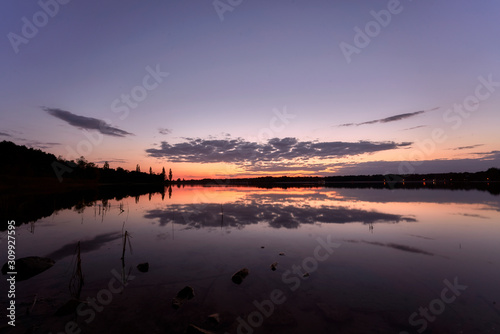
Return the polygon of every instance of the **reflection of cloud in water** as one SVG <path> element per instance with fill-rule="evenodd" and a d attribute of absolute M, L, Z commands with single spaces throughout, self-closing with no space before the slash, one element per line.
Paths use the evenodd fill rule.
<path fill-rule="evenodd" d="M 96 236 L 92 239 L 80 242 L 80 249 L 81 253 L 86 253 L 95 250 L 99 249 L 102 245 L 108 242 L 116 240 L 121 238 L 121 233 L 113 232 L 111 233 L 102 234 Z M 56 260 L 75 254 L 78 241 L 76 241 L 65 245 L 51 253 L 45 256 L 47 257 Z"/>
<path fill-rule="evenodd" d="M 395 223 L 404 221 L 415 222 L 415 218 L 399 215 L 335 206 L 322 206 L 318 207 L 304 206 L 260 204 L 252 203 L 231 203 L 223 205 L 223 222 L 221 215 L 221 205 L 216 203 L 183 205 L 179 204 L 171 205 L 166 209 L 150 210 L 145 214 L 145 218 L 159 220 L 160 225 L 164 226 L 172 222 L 197 228 L 204 227 L 215 227 L 226 226 L 241 228 L 247 224 L 267 223 L 273 228 L 296 228 L 302 224 L 327 223 L 334 223 L 339 224 L 355 222 L 360 222 L 367 224 L 382 222 L 391 222 Z"/>
<path fill-rule="evenodd" d="M 358 241 L 359 240 L 343 240 L 350 243 L 355 243 L 362 242 L 367 244 L 391 248 L 407 252 L 422 254 L 432 256 L 434 256 L 434 254 L 417 248 L 405 245 L 390 243 L 387 244 L 379 242 L 374 242 L 362 240 Z"/>
<path fill-rule="evenodd" d="M 434 238 L 426 237 L 427 236 L 423 236 L 411 234 L 409 235 L 411 236 L 427 240 L 435 240 Z"/>

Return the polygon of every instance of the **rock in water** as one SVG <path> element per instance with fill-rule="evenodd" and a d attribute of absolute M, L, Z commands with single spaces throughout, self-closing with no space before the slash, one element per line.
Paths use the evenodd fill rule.
<path fill-rule="evenodd" d="M 65 316 L 71 314 L 76 313 L 78 306 L 82 303 L 84 303 L 78 300 L 74 299 L 71 299 L 63 305 L 56 311 L 55 315 L 58 316 Z"/>
<path fill-rule="evenodd" d="M 214 327 L 218 326 L 220 323 L 220 317 L 219 313 L 215 313 L 208 316 L 206 322 L 209 326 Z"/>
<path fill-rule="evenodd" d="M 247 268 L 243 268 L 234 274 L 231 279 L 236 284 L 241 284 L 246 277 L 249 273 L 249 271 Z"/>
<path fill-rule="evenodd" d="M 192 324 L 190 324 L 186 332 L 188 334 L 214 334 L 213 332 L 203 329 Z"/>
<path fill-rule="evenodd" d="M 276 271 L 278 264 L 278 262 L 273 262 L 275 263 L 272 263 L 270 267 L 272 271 Z"/>
<path fill-rule="evenodd" d="M 17 272 L 16 277 L 16 281 L 21 281 L 26 280 L 34 276 L 39 274 L 52 267 L 55 263 L 55 261 L 51 259 L 34 256 L 29 257 L 21 258 L 15 260 L 15 268 L 11 269 L 9 268 L 8 263 L 5 263 L 2 268 L 2 274 L 5 275 L 9 272 L 13 271 Z"/>
<path fill-rule="evenodd" d="M 186 300 L 190 300 L 191 299 L 195 296 L 193 287 L 187 286 L 186 286 L 178 292 L 176 296 L 173 300 L 172 302 L 172 306 L 174 309 L 178 309 Z"/>
<path fill-rule="evenodd" d="M 325 303 L 317 303 L 317 306 L 323 315 L 326 320 L 332 322 L 339 324 L 346 323 L 352 320 L 352 317 L 350 313 L 349 309 L 345 309 L 332 307 L 329 305 Z"/>
<path fill-rule="evenodd" d="M 137 265 L 137 268 L 139 271 L 144 273 L 149 271 L 149 264 L 147 261 L 146 263 L 142 263 Z"/>

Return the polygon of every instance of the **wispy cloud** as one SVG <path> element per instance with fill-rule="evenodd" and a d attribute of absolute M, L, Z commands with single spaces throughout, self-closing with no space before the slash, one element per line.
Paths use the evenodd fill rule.
<path fill-rule="evenodd" d="M 450 150 L 463 150 L 472 149 L 477 147 L 484 146 L 484 144 L 477 144 L 475 145 L 465 146 L 453 148 Z"/>
<path fill-rule="evenodd" d="M 97 235 L 92 239 L 80 242 L 81 252 L 84 253 L 90 252 L 98 249 L 104 246 L 105 244 L 121 238 L 121 234 L 116 232 L 108 233 Z M 55 260 L 59 260 L 63 258 L 74 254 L 76 245 L 75 243 L 70 243 L 65 245 L 45 256 Z"/>
<path fill-rule="evenodd" d="M 384 118 L 360 123 L 347 123 L 339 125 L 340 127 L 355 126 L 366 125 L 380 123 L 386 123 L 398 121 L 410 118 L 427 112 L 432 111 L 439 109 L 439 107 L 438 107 L 428 110 L 422 110 L 414 112 L 400 114 Z"/>
<path fill-rule="evenodd" d="M 36 140 L 27 139 L 23 138 L 15 138 L 15 140 L 18 144 L 19 142 L 28 147 L 30 147 L 40 149 L 47 149 L 51 148 L 54 146 L 62 145 L 60 143 L 52 142 L 43 142 Z"/>
<path fill-rule="evenodd" d="M 51 108 L 43 107 L 43 110 L 49 114 L 64 121 L 73 126 L 82 129 L 96 130 L 105 135 L 113 136 L 118 137 L 124 137 L 128 135 L 133 135 L 133 134 L 123 130 L 113 127 L 102 120 L 90 117 L 82 116 L 74 114 L 68 111 L 63 110 L 56 108 Z"/>
<path fill-rule="evenodd" d="M 173 144 L 163 141 L 159 148 L 152 148 L 145 150 L 150 157 L 165 158 L 172 162 L 209 163 L 235 163 L 239 164 L 260 162 L 305 161 L 312 159 L 323 159 L 338 158 L 395 149 L 413 144 L 412 143 L 378 142 L 361 141 L 357 142 L 335 142 L 301 141 L 291 136 L 283 139 L 275 138 L 269 139 L 266 143 L 252 142 L 240 138 L 232 139 L 228 138 L 218 139 L 185 138 L 184 142 Z"/>
<path fill-rule="evenodd" d="M 9 134 L 4 132 L 0 132 L 0 136 L 11 137 L 13 137 Z"/>
<path fill-rule="evenodd" d="M 426 125 L 419 125 L 421 126 L 417 126 L 409 128 L 403 129 L 403 131 L 413 130 L 416 129 L 420 128 L 427 127 Z"/>
<path fill-rule="evenodd" d="M 42 142 L 35 140 L 26 140 L 26 146 L 41 149 L 49 149 L 55 146 L 61 145 L 60 143 L 50 142 Z"/>
<path fill-rule="evenodd" d="M 426 255 L 433 256 L 434 254 L 418 248 L 412 247 L 411 246 L 392 243 L 385 244 L 380 242 L 373 242 L 362 240 L 364 243 L 372 245 L 387 247 L 403 251 L 412 253 L 416 253 Z"/>
<path fill-rule="evenodd" d="M 167 135 L 171 133 L 172 131 L 171 129 L 165 128 L 158 128 L 158 130 L 159 134 L 163 135 Z"/>
<path fill-rule="evenodd" d="M 113 163 L 127 163 L 128 161 L 124 159 L 112 158 L 107 160 L 103 159 L 101 159 L 94 162 L 97 163 L 106 163 L 104 162 Z"/>

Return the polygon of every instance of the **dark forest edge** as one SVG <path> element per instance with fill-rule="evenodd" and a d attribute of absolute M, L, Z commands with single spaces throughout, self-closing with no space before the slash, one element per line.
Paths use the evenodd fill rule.
<path fill-rule="evenodd" d="M 149 173 L 141 172 L 138 164 L 135 171 L 129 171 L 119 167 L 115 169 L 109 167 L 106 161 L 102 167 L 98 167 L 95 163 L 89 162 L 82 156 L 76 160 L 66 160 L 55 155 L 7 141 L 1 141 L 0 146 L 0 154 L 4 158 L 0 166 L 0 184 L 2 190 L 14 192 L 48 192 L 67 191 L 72 189 L 93 188 L 103 185 L 137 184 L 166 185 L 173 182 L 172 171 L 166 176 L 165 167 L 160 174 L 155 174 L 149 168 Z"/>

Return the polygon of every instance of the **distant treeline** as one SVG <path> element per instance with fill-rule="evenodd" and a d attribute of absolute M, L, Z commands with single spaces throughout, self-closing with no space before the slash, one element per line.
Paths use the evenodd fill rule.
<path fill-rule="evenodd" d="M 444 189 L 467 190 L 471 189 L 484 190 L 496 195 L 500 194 L 500 169 L 496 168 L 491 168 L 486 171 L 471 173 L 466 172 L 462 173 L 445 173 L 423 174 L 397 175 L 359 175 L 339 176 L 317 177 L 265 177 L 249 178 L 227 179 L 213 179 L 191 180 L 185 181 L 185 184 L 213 186 L 253 186 L 261 188 L 269 188 L 278 187 L 282 188 L 301 187 L 323 187 L 346 188 L 381 188 L 394 189 L 398 188 L 415 189 L 425 188 L 432 189 Z"/>
<path fill-rule="evenodd" d="M 212 179 L 190 180 L 184 182 L 188 184 L 235 185 L 270 186 L 289 185 L 298 184 L 315 186 L 320 186 L 338 183 L 389 183 L 393 184 L 400 183 L 410 183 L 414 182 L 425 183 L 443 183 L 480 182 L 500 182 L 500 169 L 496 168 L 491 168 L 486 171 L 471 173 L 467 172 L 459 173 L 444 173 L 395 175 L 393 174 L 384 175 L 380 174 L 372 175 L 358 175 L 338 176 L 316 177 L 290 177 L 286 176 L 276 177 L 237 178 L 235 179 Z"/>
<path fill-rule="evenodd" d="M 49 184 L 54 182 L 70 184 L 86 183 L 103 184 L 134 183 L 144 183 L 157 184 L 165 182 L 166 177 L 164 168 L 161 174 L 152 173 L 151 168 L 149 173 L 141 172 L 139 168 L 135 171 L 129 171 L 119 167 L 115 169 L 110 168 L 108 163 L 105 163 L 103 167 L 99 167 L 94 163 L 86 161 L 84 157 L 80 157 L 77 161 L 69 161 L 64 159 L 37 149 L 30 148 L 7 141 L 2 141 L 0 144 L 0 154 L 3 158 L 0 167 L 0 179 L 4 185 L 14 185 L 17 183 L 37 182 L 42 181 Z"/>

